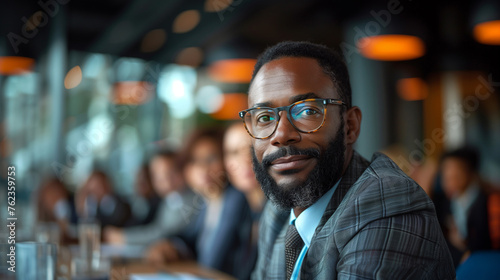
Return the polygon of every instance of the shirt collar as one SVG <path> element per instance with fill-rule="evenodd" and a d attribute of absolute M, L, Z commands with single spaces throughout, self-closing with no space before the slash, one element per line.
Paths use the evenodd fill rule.
<path fill-rule="evenodd" d="M 327 206 L 340 181 L 340 179 L 334 186 L 317 201 L 312 205 L 303 211 L 299 216 L 300 217 L 296 217 L 292 208 L 291 211 L 289 224 L 295 224 L 297 230 L 299 234 L 304 242 L 305 246 L 309 247 L 311 240 Z"/>

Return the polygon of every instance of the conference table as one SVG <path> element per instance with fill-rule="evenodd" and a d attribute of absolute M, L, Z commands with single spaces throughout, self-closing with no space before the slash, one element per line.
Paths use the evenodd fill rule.
<path fill-rule="evenodd" d="M 226 274 L 203 267 L 192 261 L 185 261 L 161 265 L 156 265 L 139 260 L 123 264 L 113 264 L 111 268 L 109 280 L 116 280 L 128 279 L 133 280 L 159 280 L 180 279 L 184 280 L 206 279 L 229 280 L 236 279 Z"/>
<path fill-rule="evenodd" d="M 215 270 L 201 266 L 194 261 L 184 261 L 165 264 L 156 264 L 147 262 L 143 257 L 146 246 L 122 245 L 115 245 L 103 244 L 101 247 L 101 259 L 107 261 L 105 271 L 109 271 L 108 277 L 102 279 L 118 280 L 130 279 L 131 280 L 173 280 L 177 279 L 184 280 L 209 279 L 225 280 L 236 279 L 231 276 Z M 78 246 L 72 246 L 71 251 L 71 255 L 77 255 L 79 250 Z"/>

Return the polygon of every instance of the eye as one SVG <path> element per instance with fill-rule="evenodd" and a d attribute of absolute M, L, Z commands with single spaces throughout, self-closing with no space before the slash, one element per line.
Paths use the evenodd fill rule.
<path fill-rule="evenodd" d="M 294 119 L 307 118 L 315 117 L 317 115 L 322 113 L 322 112 L 319 108 L 312 106 L 304 106 L 300 108 L 295 108 L 299 110 L 296 110 L 293 114 Z"/>
<path fill-rule="evenodd" d="M 267 123 L 275 120 L 276 119 L 272 116 L 268 114 L 262 114 L 258 116 L 257 115 L 257 119 L 256 117 L 258 123 Z"/>
<path fill-rule="evenodd" d="M 315 109 L 313 108 L 307 108 L 303 109 L 300 113 L 299 111 L 299 115 L 312 115 L 320 113 Z"/>

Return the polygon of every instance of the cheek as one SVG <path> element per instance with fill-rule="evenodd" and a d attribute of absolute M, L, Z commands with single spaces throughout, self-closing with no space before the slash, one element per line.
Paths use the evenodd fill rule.
<path fill-rule="evenodd" d="M 172 185 L 172 179 L 167 177 L 166 177 L 162 184 L 163 188 L 166 189 L 170 189 Z"/>
<path fill-rule="evenodd" d="M 238 162 L 240 163 L 234 163 L 231 167 L 231 169 L 228 169 L 228 172 L 232 179 L 233 180 L 238 180 L 242 178 L 244 178 L 247 169 L 248 169 L 246 164 L 242 162 Z"/>
<path fill-rule="evenodd" d="M 443 187 L 448 193 L 453 194 L 451 193 L 461 192 L 466 186 L 466 178 L 464 178 L 463 174 L 453 173 L 448 173 L 450 174 L 445 174 L 444 177 Z"/>
<path fill-rule="evenodd" d="M 211 180 L 216 182 L 221 179 L 219 178 L 224 178 L 227 176 L 225 167 L 224 166 L 222 162 L 212 168 L 211 167 L 210 176 Z"/>
<path fill-rule="evenodd" d="M 193 173 L 194 173 L 193 168 L 191 167 L 186 167 L 185 171 L 184 172 L 184 176 L 186 180 L 186 182 L 190 185 L 192 185 L 193 181 L 194 176 L 195 177 Z"/>
<path fill-rule="evenodd" d="M 253 151 L 250 152 L 253 153 L 254 153 L 259 162 L 261 162 L 265 151 L 267 146 L 270 145 L 264 140 L 258 140 L 253 143 Z"/>
<path fill-rule="evenodd" d="M 234 174 L 235 170 L 236 170 L 238 165 L 237 161 L 234 157 L 230 157 L 232 158 L 226 160 L 225 163 L 225 167 L 228 173 L 230 174 Z"/>
<path fill-rule="evenodd" d="M 161 179 L 157 177 L 158 178 L 154 178 L 153 181 L 153 186 L 156 188 L 162 188 L 163 184 L 163 180 L 161 180 Z"/>

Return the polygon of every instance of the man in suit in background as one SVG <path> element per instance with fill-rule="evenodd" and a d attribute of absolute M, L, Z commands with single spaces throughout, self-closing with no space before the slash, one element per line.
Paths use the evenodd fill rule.
<path fill-rule="evenodd" d="M 253 279 L 343 279 L 347 278 L 378 279 L 454 279 L 455 275 L 453 264 L 436 217 L 433 204 L 422 189 L 399 169 L 387 156 L 376 153 L 370 163 L 353 150 L 353 146 L 360 132 L 361 112 L 359 108 L 351 105 L 351 92 L 347 68 L 339 55 L 324 46 L 303 42 L 283 42 L 266 50 L 258 59 L 249 89 L 249 109 L 239 112 L 252 139 L 252 156 L 257 178 L 272 203 L 268 203 L 263 213 L 259 241 L 259 255 Z"/>

